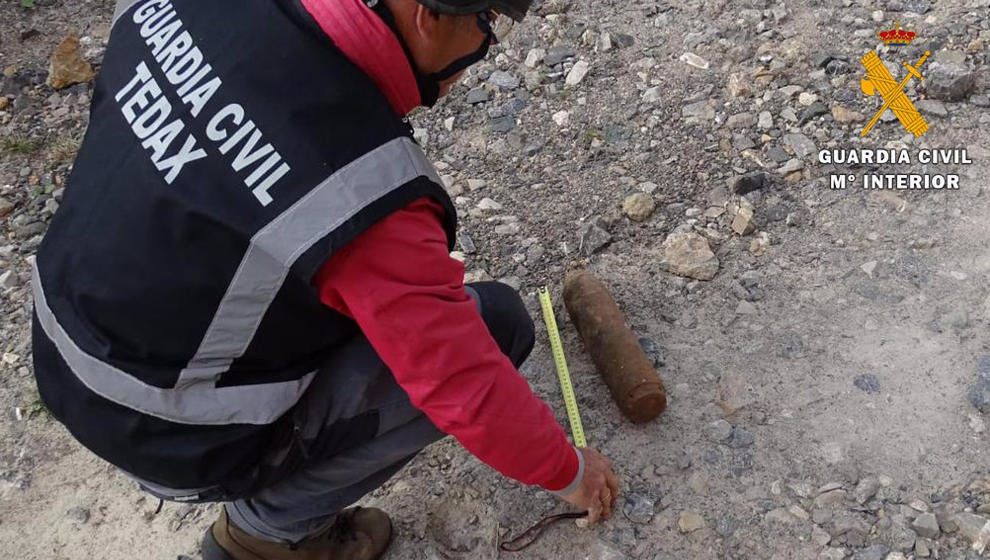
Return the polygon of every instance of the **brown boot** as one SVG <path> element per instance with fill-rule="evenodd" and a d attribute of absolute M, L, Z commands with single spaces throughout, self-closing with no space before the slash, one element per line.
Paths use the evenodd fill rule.
<path fill-rule="evenodd" d="M 340 512 L 331 527 L 295 545 L 288 545 L 258 538 L 248 534 L 232 523 L 223 509 L 219 518 L 206 533 L 202 546 L 203 560 L 376 560 L 383 554 L 390 542 L 392 529 L 389 517 L 380 509 L 355 507 Z"/>

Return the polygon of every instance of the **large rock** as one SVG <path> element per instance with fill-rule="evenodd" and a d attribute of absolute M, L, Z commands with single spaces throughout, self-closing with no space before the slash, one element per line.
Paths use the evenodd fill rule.
<path fill-rule="evenodd" d="M 703 528 L 706 524 L 704 518 L 696 512 L 686 511 L 681 513 L 678 519 L 678 527 L 682 533 L 689 533 Z"/>
<path fill-rule="evenodd" d="M 755 230 L 754 213 L 753 209 L 749 207 L 740 207 L 731 225 L 734 232 L 740 235 L 747 235 L 751 233 Z"/>
<path fill-rule="evenodd" d="M 488 82 L 504 90 L 513 90 L 518 88 L 520 81 L 518 76 L 510 72 L 495 70 L 489 77 Z"/>
<path fill-rule="evenodd" d="M 907 552 L 913 549 L 918 536 L 912 529 L 907 526 L 907 521 L 899 518 L 899 516 L 895 516 L 890 526 L 887 531 L 887 537 L 886 541 L 893 551 Z"/>
<path fill-rule="evenodd" d="M 58 91 L 75 84 L 90 82 L 96 77 L 92 66 L 79 54 L 79 39 L 74 35 L 70 35 L 57 46 L 51 58 L 47 84 Z"/>
<path fill-rule="evenodd" d="M 915 532 L 922 537 L 934 539 L 940 534 L 940 528 L 935 514 L 931 513 L 923 513 L 916 518 L 912 524 L 912 527 Z"/>
<path fill-rule="evenodd" d="M 880 483 L 877 478 L 867 477 L 860 480 L 853 492 L 853 498 L 855 499 L 856 503 L 862 505 L 876 494 L 880 487 Z"/>
<path fill-rule="evenodd" d="M 635 193 L 626 198 L 623 204 L 623 212 L 631 220 L 637 222 L 642 222 L 646 220 L 651 216 L 657 206 L 650 195 L 643 193 Z"/>
<path fill-rule="evenodd" d="M 919 111 L 927 115 L 933 115 L 939 117 L 944 117 L 948 116 L 948 111 L 944 103 L 940 101 L 929 99 L 924 99 L 916 101 L 915 105 Z"/>
<path fill-rule="evenodd" d="M 932 62 L 925 70 L 926 78 L 923 82 L 927 96 L 945 101 L 963 101 L 976 85 L 976 74 L 964 65 L 944 62 Z"/>
<path fill-rule="evenodd" d="M 839 512 L 832 521 L 828 528 L 830 537 L 836 537 L 850 533 L 856 533 L 865 534 L 870 531 L 871 525 L 861 517 L 850 512 Z M 830 510 L 819 508 L 815 508 L 815 515 L 816 519 L 825 512 Z"/>
<path fill-rule="evenodd" d="M 582 60 L 575 63 L 575 64 L 565 78 L 565 83 L 570 86 L 575 86 L 581 83 L 590 70 L 590 64 L 587 62 Z"/>
<path fill-rule="evenodd" d="M 714 109 L 707 100 L 704 100 L 686 105 L 682 109 L 682 116 L 687 117 L 691 117 L 700 120 L 710 120 L 715 117 L 715 113 Z"/>
<path fill-rule="evenodd" d="M 744 73 L 738 73 L 730 76 L 727 87 L 729 92 L 732 97 L 744 97 L 749 95 L 752 93 L 752 89 Z"/>
<path fill-rule="evenodd" d="M 466 102 L 472 105 L 487 102 L 489 99 L 489 91 L 483 86 L 479 86 L 469 91 L 466 96 Z"/>
<path fill-rule="evenodd" d="M 709 63 L 703 58 L 693 53 L 688 52 L 683 54 L 679 57 L 679 60 L 689 65 L 700 69 L 705 70 L 709 68 Z"/>
<path fill-rule="evenodd" d="M 990 537 L 990 522 L 987 518 L 977 514 L 963 512 L 955 515 L 952 519 L 958 527 L 958 531 L 972 543 L 977 546 L 981 543 L 985 546 Z"/>
<path fill-rule="evenodd" d="M 817 508 L 821 508 L 830 507 L 842 504 L 846 496 L 845 490 L 839 489 L 836 489 L 822 493 L 814 499 L 814 506 Z"/>
<path fill-rule="evenodd" d="M 663 101 L 665 89 L 657 85 L 657 87 L 652 87 L 646 90 L 642 95 L 642 99 L 644 102 L 654 104 Z"/>
<path fill-rule="evenodd" d="M 733 192 L 740 195 L 743 195 L 761 188 L 766 184 L 766 174 L 762 172 L 753 172 L 739 176 L 734 179 L 732 187 Z"/>
<path fill-rule="evenodd" d="M 711 280 L 719 270 L 719 261 L 710 248 L 706 239 L 698 234 L 691 232 L 673 232 L 663 242 L 663 256 L 660 264 L 667 271 L 676 275 L 699 280 Z"/>
<path fill-rule="evenodd" d="M 612 238 L 606 227 L 603 219 L 599 218 L 583 225 L 579 230 L 580 248 L 581 255 L 589 256 L 603 248 L 611 242 Z"/>
<path fill-rule="evenodd" d="M 575 50 L 571 47 L 563 45 L 551 47 L 546 51 L 544 58 L 544 63 L 548 66 L 554 66 L 562 62 L 567 59 L 575 56 Z"/>
<path fill-rule="evenodd" d="M 783 138 L 785 145 L 789 146 L 798 157 L 805 157 L 811 155 L 816 151 L 816 147 L 813 141 L 803 134 L 798 133 L 796 134 L 785 134 Z"/>
<path fill-rule="evenodd" d="M 529 68 L 535 68 L 544 60 L 547 53 L 545 49 L 541 48 L 534 48 L 529 51 L 525 60 L 524 64 Z"/>
<path fill-rule="evenodd" d="M 726 122 L 726 126 L 731 129 L 751 128 L 755 126 L 758 121 L 756 116 L 749 112 L 744 112 L 742 113 L 734 114 L 729 117 Z"/>
<path fill-rule="evenodd" d="M 815 101 L 802 110 L 799 116 L 799 124 L 802 125 L 818 116 L 823 115 L 829 112 L 828 108 L 821 101 Z"/>

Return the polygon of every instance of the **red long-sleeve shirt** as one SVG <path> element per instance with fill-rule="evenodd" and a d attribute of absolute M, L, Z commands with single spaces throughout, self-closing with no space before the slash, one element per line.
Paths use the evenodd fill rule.
<path fill-rule="evenodd" d="M 506 476 L 550 490 L 560 490 L 571 484 L 579 473 L 579 458 L 547 405 L 536 396 L 495 342 L 463 285 L 464 265 L 449 256 L 441 220 L 444 210 L 438 203 L 423 197 L 380 221 L 335 253 L 316 274 L 314 282 L 324 303 L 354 319 L 402 388 L 406 390 L 413 405 L 425 413 L 439 429 L 454 436 L 471 453 Z"/>

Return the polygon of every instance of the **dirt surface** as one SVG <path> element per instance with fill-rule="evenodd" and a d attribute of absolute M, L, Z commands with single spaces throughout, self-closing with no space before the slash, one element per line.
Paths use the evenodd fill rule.
<path fill-rule="evenodd" d="M 470 279 L 496 278 L 518 286 L 537 321 L 538 345 L 522 373 L 566 422 L 534 290 L 550 284 L 589 444 L 610 455 L 621 475 L 623 513 L 595 529 L 559 525 L 519 558 L 776 559 L 977 558 L 990 530 L 990 450 L 985 422 L 990 409 L 990 201 L 988 186 L 990 143 L 990 5 L 984 0 L 667 2 L 546 2 L 438 107 L 412 115 L 418 138 L 440 169 L 462 215 L 458 257 L 465 260 Z M 91 83 L 56 91 L 46 84 L 51 53 L 74 30 L 80 39 L 80 54 L 97 69 L 110 31 L 111 1 L 5 1 L 0 8 L 0 309 L 0 554 L 23 559 L 198 558 L 198 539 L 216 514 L 216 506 L 163 506 L 76 443 L 40 406 L 31 373 L 29 263 L 59 198 L 87 119 Z M 502 478 L 448 439 L 433 446 L 364 502 L 388 509 L 399 529 L 389 559 L 497 558 L 496 541 L 567 507 L 545 492 Z M 605 281 L 660 368 L 670 404 L 659 420 L 638 426 L 625 421 L 590 362 L 560 301 L 563 273 L 584 266 Z M 888 113 L 863 140 L 859 133 L 881 104 L 860 92 L 861 57 L 873 48 L 899 80 L 927 49 L 933 54 L 906 91 L 932 128 L 916 140 Z M 959 190 L 831 190 L 830 175 L 904 172 L 960 175 Z M 819 149 L 906 148 L 912 164 L 820 164 Z M 688 279 L 671 246 L 678 236 L 698 235 L 710 249 Z M 971 164 L 923 165 L 916 157 L 925 148 L 966 148 Z M 909 47 L 886 47 L 875 34 L 897 22 L 919 34 Z"/>

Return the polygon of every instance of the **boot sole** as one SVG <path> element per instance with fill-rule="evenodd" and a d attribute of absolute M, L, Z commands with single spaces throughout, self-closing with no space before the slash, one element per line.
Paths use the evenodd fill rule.
<path fill-rule="evenodd" d="M 221 547 L 214 537 L 212 530 L 207 530 L 202 543 L 202 552 L 203 560 L 235 560 L 228 552 Z"/>

